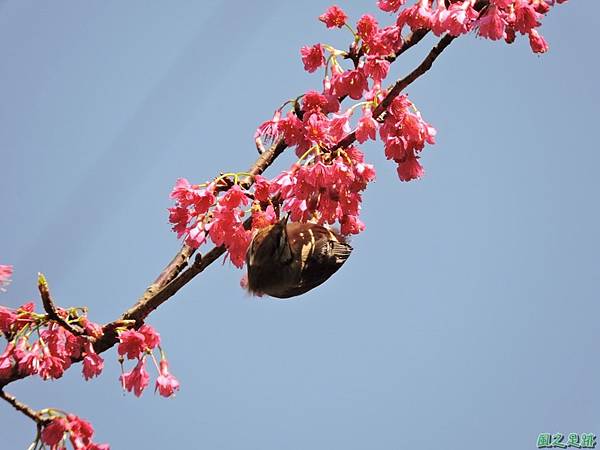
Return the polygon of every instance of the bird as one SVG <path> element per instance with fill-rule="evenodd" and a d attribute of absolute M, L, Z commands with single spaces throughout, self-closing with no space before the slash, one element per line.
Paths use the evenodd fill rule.
<path fill-rule="evenodd" d="M 266 295 L 282 299 L 293 297 L 306 293 L 325 282 L 346 262 L 353 249 L 340 234 L 323 226 L 313 223 L 288 222 L 289 214 L 275 224 L 260 229 L 253 237 L 246 254 L 247 272 L 247 288 L 250 293 L 257 295 Z"/>

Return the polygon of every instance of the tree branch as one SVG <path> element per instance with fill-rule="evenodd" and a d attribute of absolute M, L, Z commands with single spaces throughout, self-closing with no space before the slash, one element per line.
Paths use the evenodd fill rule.
<path fill-rule="evenodd" d="M 94 343 L 95 352 L 100 353 L 106 351 L 118 342 L 117 328 L 124 326 L 140 327 L 149 314 L 170 298 L 197 275 L 203 271 L 225 253 L 225 248 L 221 246 L 213 248 L 203 256 L 197 255 L 193 264 L 186 270 L 190 257 L 196 252 L 190 246 L 184 245 L 153 283 L 146 290 L 133 306 L 123 313 L 120 318 L 103 326 L 103 336 Z M 405 77 L 394 84 L 384 99 L 373 112 L 373 116 L 381 120 L 387 108 L 393 100 L 401 91 L 431 68 L 432 64 L 446 47 L 455 39 L 451 36 L 445 35 L 431 50 L 421 64 Z M 253 176 L 263 173 L 287 147 L 283 139 L 280 139 L 261 155 L 247 172 L 251 175 L 241 181 L 242 187 L 249 188 L 253 182 Z M 427 33 L 417 29 L 405 42 L 402 48 L 398 51 L 397 56 L 420 41 Z M 354 132 L 346 136 L 332 148 L 332 150 L 349 146 L 357 139 Z M 9 378 L 0 381 L 0 389 L 12 382 L 25 377 L 16 370 Z M 80 357 L 71 359 L 73 363 L 81 361 Z"/>
<path fill-rule="evenodd" d="M 25 404 L 16 399 L 13 395 L 8 393 L 3 390 L 0 390 L 0 397 L 6 401 L 13 406 L 13 408 L 22 413 L 34 421 L 39 425 L 42 425 L 49 421 L 48 419 L 42 418 L 38 411 L 34 410 Z"/>

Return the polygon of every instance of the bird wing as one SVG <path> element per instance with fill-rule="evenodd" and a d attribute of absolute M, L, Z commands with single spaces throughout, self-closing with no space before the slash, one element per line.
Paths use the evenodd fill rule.
<path fill-rule="evenodd" d="M 346 261 L 352 252 L 352 247 L 347 243 L 338 241 L 333 239 L 327 240 L 324 244 L 317 247 L 312 257 L 307 262 L 302 269 L 301 281 L 298 286 L 288 291 L 289 297 L 300 295 L 320 285 L 333 275 Z"/>

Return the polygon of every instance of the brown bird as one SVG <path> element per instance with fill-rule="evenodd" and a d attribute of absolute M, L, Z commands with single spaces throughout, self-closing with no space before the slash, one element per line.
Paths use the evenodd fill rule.
<path fill-rule="evenodd" d="M 351 254 L 352 248 L 339 234 L 322 226 L 311 223 L 288 223 L 287 217 L 277 223 L 259 230 L 254 237 L 250 245 L 246 256 L 248 285 L 248 290 L 252 293 L 259 295 L 265 294 L 276 298 L 287 298 L 300 295 L 322 284 L 342 266 Z"/>

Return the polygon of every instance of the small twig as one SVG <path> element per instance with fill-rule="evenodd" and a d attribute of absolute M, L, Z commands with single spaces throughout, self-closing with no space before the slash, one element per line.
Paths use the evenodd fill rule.
<path fill-rule="evenodd" d="M 14 396 L 8 393 L 3 390 L 0 390 L 0 397 L 7 401 L 10 404 L 18 411 L 22 413 L 34 421 L 35 421 L 38 426 L 42 426 L 49 421 L 49 419 L 41 417 L 40 413 L 34 410 L 25 404 L 16 399 Z"/>
<path fill-rule="evenodd" d="M 38 273 L 38 287 L 41 297 L 43 306 L 48 316 L 48 318 L 56 322 L 68 331 L 74 335 L 79 336 L 83 335 L 84 332 L 81 328 L 68 323 L 64 318 L 60 316 L 51 296 L 46 278 L 42 273 Z"/>

